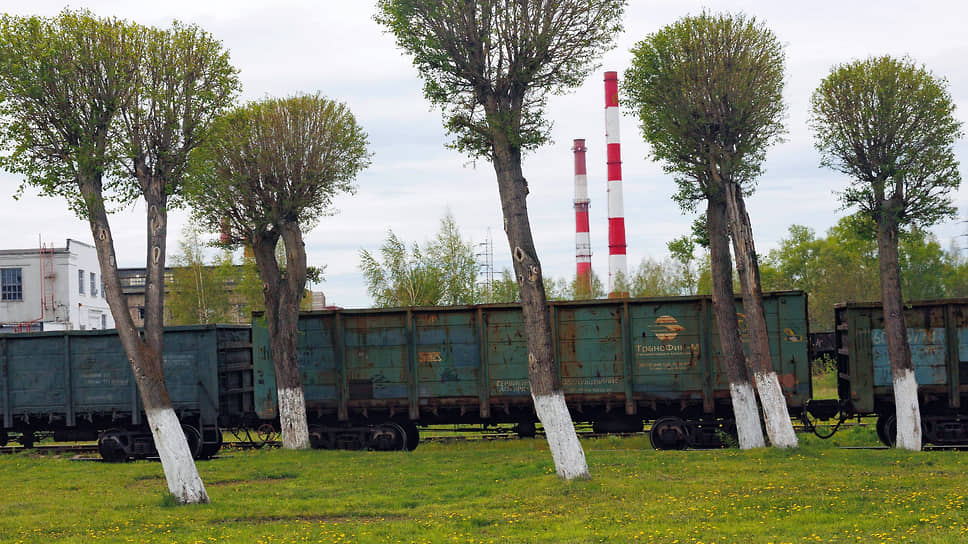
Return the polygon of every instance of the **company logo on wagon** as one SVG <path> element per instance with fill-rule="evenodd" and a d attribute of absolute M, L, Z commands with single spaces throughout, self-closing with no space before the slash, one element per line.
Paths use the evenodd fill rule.
<path fill-rule="evenodd" d="M 649 328 L 661 342 L 669 342 L 675 339 L 679 333 L 686 329 L 678 324 L 677 320 L 673 317 L 668 315 L 662 315 L 657 318 L 654 325 Z"/>

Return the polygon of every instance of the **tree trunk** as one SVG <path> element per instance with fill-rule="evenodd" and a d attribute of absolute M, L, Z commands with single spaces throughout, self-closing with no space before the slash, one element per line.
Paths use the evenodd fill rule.
<path fill-rule="evenodd" d="M 253 237 L 253 252 L 263 285 L 266 318 L 277 389 L 282 447 L 289 449 L 306 449 L 310 447 L 304 392 L 298 365 L 297 343 L 299 304 L 305 284 L 306 268 L 305 248 L 297 224 L 280 225 L 279 231 L 259 233 Z M 285 245 L 287 266 L 284 275 L 280 269 L 274 250 L 281 234 Z"/>
<path fill-rule="evenodd" d="M 522 173 L 520 152 L 512 147 L 504 138 L 494 145 L 493 163 L 497 177 L 507 238 L 512 251 L 513 265 L 518 283 L 528 349 L 528 366 L 531 391 L 536 413 L 544 428 L 558 476 L 569 480 L 590 478 L 586 460 L 565 401 L 552 341 L 550 315 L 547 304 L 540 265 L 533 242 L 526 202 L 528 192 L 527 183 Z"/>
<path fill-rule="evenodd" d="M 900 273 L 898 255 L 898 226 L 882 218 L 878 223 L 878 240 L 879 266 L 883 315 L 886 339 L 892 374 L 896 412 L 896 444 L 898 448 L 920 452 L 922 443 L 918 389 L 903 311 L 903 300 L 900 281 Z"/>
<path fill-rule="evenodd" d="M 750 355 L 750 365 L 763 410 L 767 433 L 772 446 L 782 448 L 794 448 L 799 445 L 788 411 L 786 401 L 770 356 L 768 331 L 763 304 L 758 266 L 750 222 L 740 188 L 737 183 L 727 182 L 726 187 L 728 219 L 731 229 L 736 262 L 743 296 L 744 307 L 749 333 Z"/>
<path fill-rule="evenodd" d="M 755 394 L 746 362 L 739 330 L 732 281 L 732 263 L 729 250 L 725 201 L 720 198 L 709 198 L 706 217 L 710 251 L 713 306 L 722 347 L 723 363 L 727 375 L 740 449 L 751 449 L 765 446 Z"/>
<path fill-rule="evenodd" d="M 209 503 L 209 498 L 193 460 L 189 446 L 171 404 L 164 378 L 161 345 L 161 319 L 160 298 L 163 294 L 164 262 L 164 241 L 157 243 L 158 236 L 164 237 L 166 227 L 164 210 L 148 202 L 149 243 L 147 271 L 150 282 L 146 280 L 146 335 L 143 341 L 132 319 L 120 283 L 112 235 L 102 198 L 99 182 L 80 183 L 81 192 L 86 201 L 89 220 L 96 247 L 106 297 L 136 382 L 154 441 L 170 491 L 180 503 Z M 152 315 L 152 330 L 148 326 L 148 315 Z M 152 300 L 156 300 L 154 308 L 150 306 Z"/>

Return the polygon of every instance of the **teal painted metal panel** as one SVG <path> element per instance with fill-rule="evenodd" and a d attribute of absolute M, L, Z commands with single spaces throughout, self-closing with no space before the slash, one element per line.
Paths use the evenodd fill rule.
<path fill-rule="evenodd" d="M 946 340 L 945 329 L 940 327 L 926 329 L 908 329 L 907 334 L 913 361 L 915 361 L 915 377 L 918 385 L 942 385 L 947 383 L 946 360 Z M 893 387 L 893 381 L 885 333 L 884 329 L 873 329 L 871 333 L 872 353 L 874 369 L 874 385 Z"/>
<path fill-rule="evenodd" d="M 640 302 L 631 306 L 632 319 L 631 324 L 632 347 L 635 360 L 635 391 L 659 398 L 700 398 L 704 387 L 705 372 L 702 364 L 701 343 L 702 336 L 709 333 L 702 320 L 701 299 L 687 298 L 683 299 L 664 299 L 654 302 Z"/>
<path fill-rule="evenodd" d="M 9 335 L 4 338 L 7 371 L 4 387 L 10 390 L 9 403 L 11 416 L 47 417 L 70 425 L 86 414 L 130 414 L 133 423 L 141 420 L 140 403 L 133 393 L 135 386 L 129 363 L 115 331 L 71 331 L 67 332 Z M 200 327 L 179 327 L 166 329 L 163 369 L 170 398 L 177 413 L 199 414 L 204 423 L 215 423 L 218 413 L 218 346 L 215 326 Z"/>
<path fill-rule="evenodd" d="M 415 348 L 420 400 L 425 403 L 431 398 L 448 397 L 477 397 L 480 388 L 481 351 L 478 344 L 477 317 L 475 310 L 470 309 L 461 311 L 419 312 L 415 314 Z"/>
<path fill-rule="evenodd" d="M 625 364 L 623 352 L 622 304 L 603 304 L 559 307 L 557 311 L 558 348 L 563 390 L 567 394 L 625 394 Z"/>
<path fill-rule="evenodd" d="M 490 397 L 530 397 L 530 387 L 527 369 L 528 354 L 522 314 L 518 308 L 487 309 L 487 355 L 490 393 Z"/>

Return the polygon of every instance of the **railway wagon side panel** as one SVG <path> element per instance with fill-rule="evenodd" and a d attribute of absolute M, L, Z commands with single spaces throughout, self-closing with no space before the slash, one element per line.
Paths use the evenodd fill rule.
<path fill-rule="evenodd" d="M 436 399 L 449 399 L 456 403 L 465 402 L 473 407 L 480 390 L 481 354 L 477 313 L 472 310 L 433 311 L 414 312 L 415 346 L 419 401 L 422 406 L 433 405 Z"/>
<path fill-rule="evenodd" d="M 904 318 L 922 402 L 940 403 L 950 408 L 959 408 L 963 403 L 968 363 L 968 299 L 949 299 L 945 300 L 910 302 L 906 304 Z M 893 381 L 887 349 L 883 314 L 880 305 L 875 303 L 849 303 L 838 305 L 836 310 L 839 386 L 841 398 L 850 400 L 854 412 L 869 413 L 889 411 L 893 401 Z"/>
<path fill-rule="evenodd" d="M 409 356 L 410 334 L 407 312 L 396 312 L 384 314 L 343 314 L 343 336 L 345 344 L 345 368 L 348 384 L 348 400 L 350 404 L 381 406 L 407 406 L 410 395 L 411 372 Z"/>
<path fill-rule="evenodd" d="M 804 407 L 812 395 L 812 382 L 810 374 L 808 352 L 808 335 L 807 298 L 804 294 L 781 293 L 764 296 L 764 306 L 768 327 L 771 356 L 780 384 L 790 408 L 795 410 Z"/>
<path fill-rule="evenodd" d="M 486 355 L 489 398 L 494 400 L 496 405 L 504 402 L 523 403 L 530 402 L 530 385 L 527 366 L 528 352 L 522 313 L 519 308 L 514 307 L 486 308 Z"/>
<path fill-rule="evenodd" d="M 251 327 L 241 326 L 221 326 L 217 328 L 218 346 L 218 381 L 219 416 L 220 426 L 228 428 L 241 426 L 255 417 L 252 354 L 252 338 Z"/>
<path fill-rule="evenodd" d="M 66 345 L 63 335 L 41 334 L 31 335 L 9 335 L 2 339 L 3 346 L 4 407 L 4 426 L 9 428 L 14 425 L 17 418 L 29 415 L 50 414 L 56 417 L 65 417 L 69 396 L 66 368 L 69 362 L 66 356 Z"/>
<path fill-rule="evenodd" d="M 622 400 L 625 394 L 625 367 L 622 304 L 612 303 L 608 304 L 569 305 L 555 306 L 553 312 L 557 342 L 556 353 L 561 372 L 562 387 L 566 395 L 577 396 L 578 400 L 599 398 L 604 395 Z"/>
<path fill-rule="evenodd" d="M 18 419 L 25 426 L 40 430 L 88 426 L 98 418 L 125 423 L 139 424 L 143 421 L 140 401 L 127 358 L 115 331 L 71 331 L 67 332 L 9 335 L 1 339 L 5 372 L 1 388 L 9 392 L 9 402 L 5 402 L 4 427 L 13 427 Z M 164 372 L 170 397 L 175 411 L 199 416 L 204 424 L 215 423 L 218 412 L 218 395 L 217 350 L 214 327 L 185 327 L 165 330 Z"/>
<path fill-rule="evenodd" d="M 929 306 L 905 312 L 905 322 L 910 349 L 915 366 L 915 376 L 919 386 L 943 385 L 949 382 L 946 364 L 946 343 L 945 306 Z M 893 387 L 893 382 L 890 366 L 883 315 L 879 314 L 873 316 L 870 334 L 874 382 L 874 388 Z"/>
<path fill-rule="evenodd" d="M 633 389 L 637 397 L 648 402 L 684 400 L 700 403 L 711 393 L 711 386 L 707 379 L 707 362 L 703 352 L 708 340 L 709 330 L 704 313 L 703 299 L 689 298 L 637 302 L 631 306 L 631 344 L 634 360 Z"/>
<path fill-rule="evenodd" d="M 298 328 L 297 349 L 298 359 L 306 402 L 307 412 L 311 417 L 332 415 L 337 412 L 339 393 L 339 375 L 338 358 L 342 355 L 337 328 L 337 319 L 335 315 L 311 314 L 304 319 L 300 319 Z"/>

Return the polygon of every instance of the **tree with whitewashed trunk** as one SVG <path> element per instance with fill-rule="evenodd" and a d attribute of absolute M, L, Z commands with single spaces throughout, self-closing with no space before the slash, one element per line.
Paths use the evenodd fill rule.
<path fill-rule="evenodd" d="M 195 154 L 190 187 L 188 193 L 194 216 L 207 229 L 221 232 L 222 244 L 228 247 L 247 246 L 251 248 L 261 280 L 277 393 L 283 448 L 302 449 L 310 447 L 305 401 L 297 354 L 298 315 L 307 280 L 308 267 L 303 235 L 324 215 L 331 212 L 330 207 L 335 194 L 353 191 L 355 176 L 369 165 L 366 134 L 345 105 L 316 94 L 303 94 L 281 99 L 268 98 L 238 107 L 216 122 L 213 137 Z M 283 243 L 283 259 L 277 257 L 277 243 Z"/>
<path fill-rule="evenodd" d="M 921 427 L 918 389 L 904 318 L 898 247 L 901 229 L 929 226 L 956 214 L 949 194 L 960 186 L 961 177 L 954 151 L 954 142 L 962 136 L 962 124 L 954 115 L 954 103 L 946 88 L 946 82 L 910 60 L 883 56 L 835 66 L 812 95 L 810 124 L 815 133 L 815 143 L 822 156 L 821 164 L 848 175 L 852 181 L 840 196 L 844 206 L 857 209 L 862 216 L 876 226 L 881 295 L 886 339 L 894 386 L 897 444 L 900 448 L 917 451 L 921 448 Z"/>
<path fill-rule="evenodd" d="M 594 60 L 614 42 L 620 30 L 626 0 L 542 0 L 511 2 L 495 0 L 379 0 L 377 20 L 395 36 L 398 46 L 413 56 L 413 62 L 424 81 L 424 96 L 443 110 L 448 131 L 456 137 L 451 146 L 476 158 L 488 159 L 495 169 L 506 234 L 512 252 L 514 272 L 518 284 L 527 341 L 530 387 L 537 415 L 544 427 L 558 475 L 566 479 L 589 478 L 586 460 L 565 401 L 551 337 L 551 325 L 541 267 L 533 240 L 526 202 L 529 191 L 522 167 L 523 154 L 549 141 L 549 124 L 544 114 L 548 96 L 578 86 L 595 67 Z"/>
<path fill-rule="evenodd" d="M 43 194 L 64 196 L 77 214 L 89 221 L 95 243 L 106 297 L 133 373 L 170 492 L 181 503 L 207 503 L 209 499 L 196 467 L 183 428 L 172 407 L 163 373 L 162 344 L 165 240 L 167 228 L 167 210 L 179 193 L 187 156 L 204 138 L 212 118 L 230 102 L 238 87 L 237 76 L 220 44 L 199 28 L 177 24 L 162 30 L 113 19 L 100 19 L 85 11 L 64 11 L 54 18 L 4 16 L 0 25 L 0 115 L 4 140 L 13 142 L 12 152 L 1 160 L 4 167 L 24 175 L 26 183 L 37 186 Z M 106 201 L 128 202 L 141 198 L 146 199 L 148 235 L 145 331 L 143 338 L 133 323 L 121 288 Z"/>
<path fill-rule="evenodd" d="M 679 190 L 675 198 L 689 212 L 702 200 L 708 203 L 706 225 L 710 242 L 714 301 L 733 397 L 734 409 L 741 439 L 741 447 L 760 447 L 759 431 L 745 427 L 760 426 L 752 390 L 745 378 L 750 372 L 740 369 L 742 352 L 738 337 L 726 328 L 732 312 L 731 275 L 728 240 L 732 240 L 742 291 L 750 342 L 749 366 L 760 400 L 770 441 L 774 447 L 796 447 L 798 443 L 771 357 L 752 231 L 744 200 L 753 189 L 768 147 L 782 136 L 784 53 L 781 45 L 773 33 L 754 19 L 741 15 L 703 13 L 697 16 L 687 16 L 647 37 L 633 48 L 633 65 L 625 73 L 627 100 L 638 113 L 645 139 L 652 145 L 652 155 L 663 163 L 666 171 L 675 175 Z"/>

